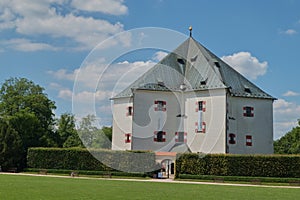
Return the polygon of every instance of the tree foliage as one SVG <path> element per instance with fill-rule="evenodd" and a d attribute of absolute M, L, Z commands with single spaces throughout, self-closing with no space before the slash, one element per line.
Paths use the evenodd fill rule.
<path fill-rule="evenodd" d="M 298 120 L 298 126 L 294 128 L 280 139 L 274 142 L 274 152 L 278 154 L 300 154 L 300 120 Z"/>
<path fill-rule="evenodd" d="M 22 141 L 17 131 L 15 131 L 11 125 L 9 123 L 2 119 L 0 119 L 0 163 L 1 169 L 6 170 L 13 167 L 20 167 L 20 161 L 22 158 Z"/>
<path fill-rule="evenodd" d="M 82 118 L 82 119 L 79 125 L 78 133 L 85 147 L 90 148 L 107 148 L 107 149 L 111 148 L 111 145 L 112 131 L 111 127 L 104 127 L 100 129 L 95 125 L 96 117 L 92 115 L 87 115 L 86 117 Z"/>
<path fill-rule="evenodd" d="M 81 140 L 78 135 L 76 128 L 76 122 L 75 117 L 73 114 L 67 113 L 63 113 L 57 121 L 57 125 L 58 127 L 57 132 L 59 136 L 59 140 L 58 141 L 59 147 L 83 147 L 82 141 Z"/>
<path fill-rule="evenodd" d="M 54 102 L 50 100 L 44 92 L 45 89 L 24 78 L 10 78 L 3 83 L 0 89 L 0 116 L 5 119 L 8 124 L 14 131 L 15 136 L 18 132 L 19 137 L 22 142 L 22 155 L 21 166 L 24 167 L 25 165 L 26 152 L 28 147 L 49 146 L 56 146 L 56 136 L 53 130 L 54 120 L 54 115 L 53 111 L 56 107 Z"/>

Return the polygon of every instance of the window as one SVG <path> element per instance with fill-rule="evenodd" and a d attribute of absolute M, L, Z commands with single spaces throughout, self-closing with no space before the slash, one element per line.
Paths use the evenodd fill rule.
<path fill-rule="evenodd" d="M 236 135 L 232 133 L 230 133 L 229 136 L 229 141 L 228 139 L 229 144 L 236 144 Z"/>
<path fill-rule="evenodd" d="M 155 131 L 154 134 L 154 141 L 157 142 L 166 142 L 165 135 L 166 137 L 166 132 L 160 131 Z"/>
<path fill-rule="evenodd" d="M 127 112 L 126 116 L 132 116 L 133 114 L 133 108 L 134 107 L 131 106 L 127 107 Z"/>
<path fill-rule="evenodd" d="M 254 117 L 254 108 L 249 106 L 245 106 L 247 107 L 243 107 L 244 112 L 243 113 L 244 116 L 247 117 Z"/>
<path fill-rule="evenodd" d="M 131 134 L 130 133 L 126 133 L 125 136 L 125 143 L 130 143 L 131 141 Z"/>
<path fill-rule="evenodd" d="M 246 146 L 252 146 L 252 136 L 250 135 L 246 135 Z"/>
<path fill-rule="evenodd" d="M 176 132 L 175 135 L 175 142 L 182 143 L 186 143 L 187 141 L 187 133 L 185 132 Z"/>
<path fill-rule="evenodd" d="M 153 103 L 156 105 L 155 110 L 156 111 L 166 111 L 166 101 L 157 100 Z"/>
<path fill-rule="evenodd" d="M 206 101 L 200 101 L 196 102 L 196 112 L 202 111 L 203 112 L 207 111 L 206 110 Z"/>
<path fill-rule="evenodd" d="M 196 103 L 196 111 L 198 114 L 198 119 L 196 123 L 196 132 L 202 132 L 204 133 L 206 128 L 206 124 L 203 120 L 203 114 L 206 110 L 206 101 L 199 101 L 197 102 Z"/>
<path fill-rule="evenodd" d="M 200 133 L 198 132 L 205 133 L 206 131 L 206 122 L 202 122 L 199 126 L 199 122 L 195 122 L 196 129 L 195 130 L 196 133 Z"/>

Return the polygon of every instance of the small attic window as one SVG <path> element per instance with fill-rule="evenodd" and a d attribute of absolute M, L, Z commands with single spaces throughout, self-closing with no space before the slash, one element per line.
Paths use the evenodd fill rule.
<path fill-rule="evenodd" d="M 199 83 L 202 85 L 206 85 L 206 80 L 202 81 Z"/>
<path fill-rule="evenodd" d="M 248 93 L 251 93 L 251 91 L 249 87 L 248 86 L 244 86 L 244 91 Z"/>
<path fill-rule="evenodd" d="M 185 62 L 182 58 L 178 58 L 177 61 L 179 64 L 184 65 L 185 63 Z"/>
<path fill-rule="evenodd" d="M 213 63 L 217 66 L 216 67 L 220 68 L 221 67 L 218 61 L 216 61 Z"/>
<path fill-rule="evenodd" d="M 158 81 L 157 85 L 158 84 L 160 86 L 165 86 L 164 82 L 162 81 Z"/>

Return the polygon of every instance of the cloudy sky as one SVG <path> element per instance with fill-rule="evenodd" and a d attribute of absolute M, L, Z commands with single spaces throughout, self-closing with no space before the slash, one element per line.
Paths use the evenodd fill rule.
<path fill-rule="evenodd" d="M 44 87 L 49 97 L 56 102 L 57 108 L 56 112 L 58 116 L 65 112 L 72 112 L 72 95 L 81 104 L 76 108 L 87 114 L 91 111 L 86 106 L 95 98 L 97 113 L 105 113 L 106 119 L 101 119 L 105 125 L 110 123 L 110 108 L 109 99 L 112 94 L 112 88 L 116 91 L 120 90 L 162 58 L 167 50 L 171 50 L 184 41 L 188 34 L 188 26 L 193 25 L 193 37 L 244 75 L 264 90 L 278 99 L 274 104 L 274 139 L 278 138 L 295 126 L 300 116 L 300 94 L 299 83 L 300 65 L 298 61 L 300 54 L 300 1 L 294 0 L 275 0 L 271 1 L 247 0 L 242 1 L 234 0 L 223 1 L 219 0 L 145 0 L 141 1 L 129 0 L 0 0 L 0 83 L 11 77 L 25 77 Z M 135 51 L 121 51 L 121 49 L 138 49 L 138 45 L 147 37 L 163 45 L 153 45 L 151 50 Z M 154 27 L 163 28 L 162 32 L 172 35 L 172 41 L 166 35 L 157 41 L 157 36 L 148 36 L 151 31 L 143 27 Z M 99 52 L 94 55 L 92 50 L 98 45 Z M 137 28 L 144 30 L 137 33 L 130 31 Z M 108 54 L 115 59 L 106 59 L 104 53 Z M 116 52 L 122 53 L 116 57 Z M 164 45 L 165 40 L 170 43 Z"/>

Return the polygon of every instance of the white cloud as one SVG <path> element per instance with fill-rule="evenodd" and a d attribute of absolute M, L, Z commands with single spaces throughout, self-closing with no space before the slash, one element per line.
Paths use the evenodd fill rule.
<path fill-rule="evenodd" d="M 297 31 L 293 29 L 288 29 L 286 30 L 281 32 L 282 34 L 291 35 L 297 34 Z"/>
<path fill-rule="evenodd" d="M 292 102 L 289 102 L 283 99 L 278 99 L 278 100 L 274 102 L 274 131 L 275 133 L 274 138 L 277 139 L 279 138 L 288 132 L 294 127 L 297 126 L 297 121 L 300 117 L 300 105 L 297 104 Z"/>
<path fill-rule="evenodd" d="M 27 39 L 19 38 L 15 39 L 13 39 L 6 41 L 4 41 L 0 42 L 2 44 L 8 48 L 21 51 L 29 52 L 45 50 L 58 50 L 58 48 L 54 47 L 51 45 L 44 43 L 37 42 L 33 42 Z"/>
<path fill-rule="evenodd" d="M 128 8 L 122 3 L 125 1 L 121 0 L 83 0 L 73 0 L 71 4 L 73 6 L 77 9 L 80 10 L 90 11 L 97 12 L 101 12 L 107 14 L 117 15 L 126 14 L 128 10 Z"/>
<path fill-rule="evenodd" d="M 259 76 L 263 76 L 266 72 L 268 67 L 268 63 L 265 61 L 259 61 L 256 57 L 252 56 L 250 52 L 237 52 L 239 53 L 235 53 L 232 55 L 224 56 L 221 58 L 239 72 L 250 79 L 254 80 Z"/>
<path fill-rule="evenodd" d="M 151 61 L 138 61 L 131 63 L 127 61 L 107 65 L 101 58 L 98 64 L 90 63 L 85 66 L 70 72 L 64 69 L 61 69 L 57 71 L 50 71 L 49 74 L 59 80 L 63 81 L 68 80 L 73 82 L 73 80 L 78 87 L 74 91 L 60 86 L 61 85 L 53 82 L 50 86 L 58 91 L 58 97 L 67 100 L 71 100 L 73 96 L 73 108 L 75 108 L 76 115 L 83 116 L 97 112 L 99 118 L 105 121 L 106 125 L 108 121 L 111 121 L 111 108 L 110 110 L 111 103 L 109 99 L 127 87 L 142 74 L 153 66 L 155 63 Z M 93 109 L 91 102 L 95 102 L 97 109 Z M 98 108 L 101 107 L 101 113 Z"/>
<path fill-rule="evenodd" d="M 72 99 L 73 92 L 71 90 L 67 89 L 61 89 L 59 92 L 58 97 L 63 99 L 70 100 Z"/>
<path fill-rule="evenodd" d="M 49 71 L 48 73 L 52 75 L 56 78 L 60 80 L 65 80 L 76 81 L 82 88 L 84 87 L 88 89 L 94 89 L 97 85 L 98 81 L 102 84 L 101 87 L 106 88 L 110 87 L 110 91 L 115 84 L 124 86 L 123 87 L 128 85 L 135 80 L 142 74 L 156 63 L 149 61 L 138 61 L 131 63 L 126 61 L 113 64 L 109 65 L 100 60 L 98 63 L 90 63 L 85 66 L 70 72 L 64 69 L 62 69 L 55 71 Z"/>
<path fill-rule="evenodd" d="M 159 51 L 157 52 L 156 52 L 152 58 L 154 61 L 158 61 L 158 62 L 162 60 L 164 57 L 168 55 L 168 53 L 163 51 Z"/>
<path fill-rule="evenodd" d="M 287 91 L 287 92 L 283 94 L 283 96 L 290 97 L 295 96 L 299 96 L 300 94 L 296 92 L 292 91 Z"/>
<path fill-rule="evenodd" d="M 122 0 L 117 0 L 109 1 L 107 0 L 101 1 L 91 0 L 85 1 L 51 0 L 2 0 L 0 3 L 0 30 L 9 29 L 24 36 L 34 38 L 38 38 L 41 40 L 39 36 L 49 37 L 52 39 L 66 39 L 65 43 L 61 44 L 61 46 L 70 46 L 70 48 L 78 50 L 87 50 L 93 48 L 100 42 L 111 36 L 124 30 L 124 26 L 120 22 L 112 23 L 106 20 L 95 18 L 89 15 L 89 11 L 106 13 L 116 15 L 127 13 L 127 7 L 124 5 Z M 130 40 L 130 33 L 116 39 L 116 43 L 110 43 L 110 45 L 114 45 L 118 44 L 127 45 Z M 78 10 L 80 6 L 82 10 L 88 11 L 84 15 Z M 41 41 L 40 41 L 36 43 L 46 43 Z"/>

